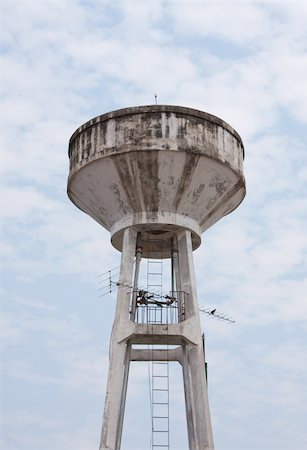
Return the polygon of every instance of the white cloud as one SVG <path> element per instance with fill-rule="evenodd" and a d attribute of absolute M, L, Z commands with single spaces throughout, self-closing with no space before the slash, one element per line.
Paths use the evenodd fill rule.
<path fill-rule="evenodd" d="M 0 445 L 7 450 L 27 449 L 38 450 L 42 448 L 48 450 L 72 448 L 81 450 L 93 448 L 97 448 L 99 444 L 99 438 L 97 435 L 97 428 L 100 424 L 97 417 L 93 412 L 86 414 L 83 407 L 83 417 L 82 421 L 78 422 L 71 418 L 65 419 L 60 417 L 59 411 L 52 416 L 41 413 L 30 412 L 28 408 L 16 413 L 11 413 L 7 415 L 3 426 L 4 432 L 1 437 Z M 30 431 L 34 428 L 37 430 L 35 435 Z"/>
<path fill-rule="evenodd" d="M 57 203 L 52 199 L 41 193 L 31 186 L 28 186 L 20 188 L 13 186 L 6 186 L 1 188 L 1 195 L 4 201 L 3 207 L 1 209 L 2 220 L 20 220 L 30 216 L 34 213 L 38 211 L 43 214 L 47 212 L 55 211 Z"/>
<path fill-rule="evenodd" d="M 303 18 L 306 11 L 306 4 L 302 2 L 261 2 L 253 1 L 245 2 L 241 1 L 233 3 L 225 1 L 214 3 L 210 1 L 196 2 L 192 6 L 184 2 L 170 2 L 169 6 L 169 10 L 175 24 L 175 31 L 180 32 L 184 32 L 185 36 L 191 33 L 210 38 L 223 40 L 227 45 L 235 44 L 242 48 L 247 47 L 254 52 L 262 48 L 267 46 L 271 39 L 281 34 L 279 33 L 290 30 L 294 39 L 306 34 L 305 22 Z"/>
<path fill-rule="evenodd" d="M 3 319 L 5 326 L 3 330 L 4 344 L 4 349 L 15 354 L 17 348 L 22 349 L 24 342 L 38 339 L 36 351 L 45 355 L 41 359 L 48 358 L 52 363 L 52 370 L 47 370 L 39 364 L 33 362 L 30 358 L 26 359 L 21 353 L 19 358 L 8 358 L 8 353 L 4 353 L 3 366 L 4 372 L 8 377 L 18 378 L 33 384 L 40 384 L 55 385 L 62 389 L 83 390 L 91 394 L 101 394 L 105 388 L 106 373 L 108 361 L 108 356 L 105 352 L 98 352 L 92 344 L 93 337 L 90 331 L 86 329 L 84 321 L 75 314 L 63 315 L 59 309 L 40 301 L 36 302 L 18 299 L 18 304 L 25 307 L 20 312 L 4 313 Z"/>

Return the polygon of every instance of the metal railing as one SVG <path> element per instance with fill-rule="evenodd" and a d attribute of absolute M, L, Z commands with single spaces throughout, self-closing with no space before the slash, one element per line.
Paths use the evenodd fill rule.
<path fill-rule="evenodd" d="M 174 324 L 179 323 L 185 319 L 185 293 L 182 291 L 172 291 L 169 295 L 161 296 L 156 296 L 147 292 L 142 296 L 140 295 L 137 300 L 135 322 L 145 324 Z"/>

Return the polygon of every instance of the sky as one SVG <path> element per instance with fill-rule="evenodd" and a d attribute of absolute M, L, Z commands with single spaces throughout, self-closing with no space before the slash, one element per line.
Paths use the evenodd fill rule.
<path fill-rule="evenodd" d="M 307 446 L 307 263 L 307 151 L 306 147 L 307 103 L 307 1 L 260 1 L 66 0 L 0 0 L 1 71 L 1 165 L 1 343 L 1 450 L 98 450 L 108 367 L 109 340 L 117 295 L 100 296 L 99 275 L 120 263 L 120 253 L 111 247 L 109 233 L 71 203 L 66 194 L 68 167 L 68 141 L 75 129 L 91 118 L 112 110 L 132 106 L 153 104 L 156 93 L 158 103 L 191 107 L 216 115 L 230 124 L 241 136 L 245 146 L 244 170 L 248 193 L 240 207 L 203 234 L 201 247 L 194 253 L 199 303 L 229 315 L 237 322 L 232 325 L 202 314 L 202 329 L 205 334 L 210 408 L 216 450 L 304 450 Z M 122 446 L 122 450 L 150 450 L 148 375 L 148 366 L 134 363 L 131 369 Z M 181 376 L 177 366 L 171 365 L 171 450 L 188 450 Z"/>

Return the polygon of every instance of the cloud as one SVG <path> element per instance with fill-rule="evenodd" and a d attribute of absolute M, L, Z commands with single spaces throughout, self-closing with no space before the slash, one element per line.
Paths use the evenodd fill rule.
<path fill-rule="evenodd" d="M 1 196 L 5 199 L 4 206 L 1 210 L 2 220 L 8 220 L 25 219 L 26 216 L 32 216 L 32 214 L 38 211 L 43 214 L 47 212 L 54 211 L 57 203 L 31 186 L 19 188 L 12 186 L 6 186 L 1 188 Z"/>
<path fill-rule="evenodd" d="M 97 437 L 96 428 L 98 424 L 97 415 L 91 413 L 84 416 L 84 408 L 82 422 L 77 422 L 72 419 L 67 419 L 59 418 L 59 412 L 52 417 L 50 415 L 35 413 L 25 409 L 16 413 L 11 413 L 7 415 L 4 424 L 4 433 L 2 434 L 0 443 L 2 447 L 8 450 L 14 450 L 28 448 L 32 448 L 32 450 L 38 450 L 41 448 L 48 450 L 71 448 L 80 449 L 97 448 L 99 444 L 99 437 Z M 36 433 L 34 436 L 31 431 L 35 427 Z"/>
<path fill-rule="evenodd" d="M 5 312 L 2 319 L 5 326 L 2 331 L 4 339 L 4 349 L 16 355 L 16 349 L 22 349 L 25 342 L 30 342 L 39 338 L 36 344 L 36 352 L 42 354 L 41 359 L 45 362 L 46 368 L 30 358 L 26 359 L 21 352 L 19 357 L 7 358 L 8 354 L 6 351 L 4 359 L 4 372 L 8 377 L 20 379 L 33 385 L 41 384 L 54 385 L 66 390 L 85 390 L 92 395 L 103 393 L 105 386 L 106 372 L 108 361 L 108 355 L 106 351 L 102 352 L 98 351 L 92 343 L 93 337 L 91 331 L 87 329 L 83 320 L 76 314 L 72 313 L 65 315 L 56 307 L 40 300 L 36 301 L 18 298 L 19 311 Z M 46 364 L 46 355 L 48 355 L 48 363 Z"/>

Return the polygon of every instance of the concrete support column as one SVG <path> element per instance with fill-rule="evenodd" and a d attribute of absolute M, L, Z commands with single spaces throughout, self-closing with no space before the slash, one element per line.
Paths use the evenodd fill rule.
<path fill-rule="evenodd" d="M 129 317 L 130 297 L 133 273 L 134 259 L 136 247 L 136 240 L 137 234 L 135 230 L 131 229 L 126 229 L 124 233 L 117 303 L 111 343 L 109 370 L 101 439 L 100 450 L 120 450 L 123 423 L 128 377 L 129 371 L 131 346 L 125 341 L 121 341 L 122 330 L 126 328 L 128 323 L 130 322 Z"/>
<path fill-rule="evenodd" d="M 193 321 L 193 327 L 196 332 L 196 343 L 188 343 L 183 346 L 182 366 L 184 383 L 186 410 L 187 424 L 189 440 L 189 448 L 195 450 L 214 450 L 211 422 L 209 409 L 208 396 L 205 372 L 205 364 L 197 298 L 192 250 L 191 234 L 188 230 L 178 233 L 178 249 L 180 276 L 182 289 L 187 293 L 185 303 L 186 318 Z"/>

